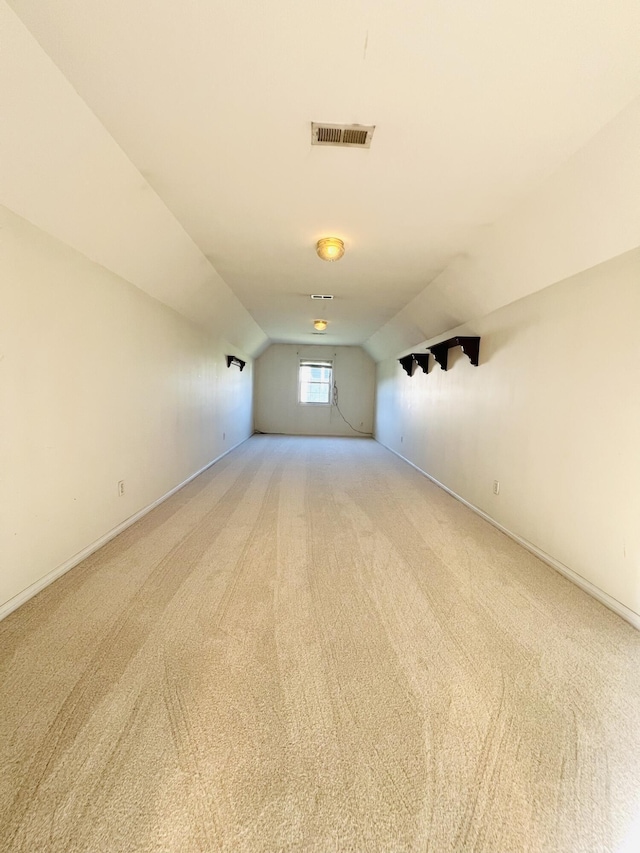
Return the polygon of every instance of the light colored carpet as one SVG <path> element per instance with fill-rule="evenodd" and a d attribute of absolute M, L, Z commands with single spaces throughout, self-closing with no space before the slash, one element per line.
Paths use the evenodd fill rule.
<path fill-rule="evenodd" d="M 108 853 L 230 851 L 337 851 L 491 853 L 618 851 L 640 812 L 640 634 L 371 440 L 264 437 L 255 437 L 0 624 L 0 846 L 3 851 Z"/>

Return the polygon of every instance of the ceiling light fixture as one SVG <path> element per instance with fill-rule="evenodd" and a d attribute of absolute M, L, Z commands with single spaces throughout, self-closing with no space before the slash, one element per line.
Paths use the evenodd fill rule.
<path fill-rule="evenodd" d="M 328 324 L 326 320 L 320 319 L 316 319 L 318 320 L 314 320 L 313 324 L 314 328 L 318 331 L 322 331 L 326 330 Z"/>
<path fill-rule="evenodd" d="M 336 237 L 326 237 L 318 240 L 316 248 L 317 253 L 320 258 L 327 261 L 338 261 L 345 253 L 344 242 L 340 239 Z"/>

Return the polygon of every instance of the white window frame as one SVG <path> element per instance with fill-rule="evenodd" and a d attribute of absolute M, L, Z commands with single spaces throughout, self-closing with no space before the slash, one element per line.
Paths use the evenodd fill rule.
<path fill-rule="evenodd" d="M 333 360 L 328 359 L 322 359 L 302 358 L 299 360 L 298 373 L 298 404 L 306 406 L 332 406 L 332 401 L 334 374 Z M 327 368 L 331 371 L 328 382 L 318 382 L 319 385 L 327 386 L 327 401 L 307 401 L 302 399 L 302 368 L 306 366 L 317 366 Z"/>

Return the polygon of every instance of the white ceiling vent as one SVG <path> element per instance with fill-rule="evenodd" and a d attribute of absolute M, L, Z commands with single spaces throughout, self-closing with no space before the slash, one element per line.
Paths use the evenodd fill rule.
<path fill-rule="evenodd" d="M 309 297 L 313 300 L 331 300 L 334 298 L 333 295 L 321 294 L 313 294 Z"/>
<path fill-rule="evenodd" d="M 312 145 L 363 148 L 369 148 L 375 126 L 347 125 L 328 124 L 312 122 Z"/>

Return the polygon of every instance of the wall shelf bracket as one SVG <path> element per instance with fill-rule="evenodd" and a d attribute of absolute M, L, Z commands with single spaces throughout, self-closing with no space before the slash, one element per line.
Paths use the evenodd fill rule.
<path fill-rule="evenodd" d="M 408 376 L 412 376 L 415 370 L 416 366 L 419 366 L 426 375 L 428 373 L 429 353 L 412 353 L 399 359 L 398 360 L 406 372 Z"/>
<path fill-rule="evenodd" d="M 415 363 L 412 355 L 408 355 L 398 359 L 398 360 L 402 367 L 404 369 L 408 376 L 412 376 L 415 367 Z"/>
<path fill-rule="evenodd" d="M 426 375 L 428 373 L 429 359 L 429 353 L 413 353 L 413 357 L 416 363 L 423 371 Z"/>
<path fill-rule="evenodd" d="M 231 355 L 226 355 L 226 360 L 228 369 L 232 364 L 239 366 L 241 372 L 244 369 L 246 362 L 235 356 Z"/>
<path fill-rule="evenodd" d="M 479 362 L 479 356 L 480 336 L 457 336 L 428 347 L 429 350 L 443 370 L 446 371 L 448 367 L 448 350 L 454 347 L 460 346 L 469 359 L 472 365 L 478 366 Z"/>

